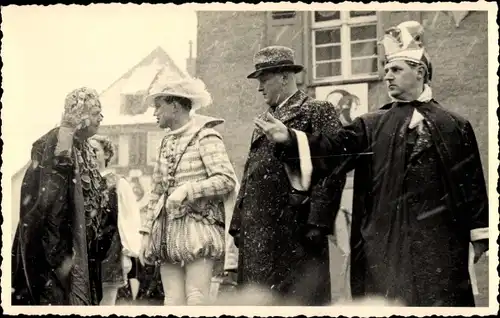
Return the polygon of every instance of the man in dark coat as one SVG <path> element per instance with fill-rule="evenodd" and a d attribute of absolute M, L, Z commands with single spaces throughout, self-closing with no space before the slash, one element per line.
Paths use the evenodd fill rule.
<path fill-rule="evenodd" d="M 20 218 L 12 248 L 12 305 L 97 305 L 99 300 L 93 287 L 100 286 L 99 282 L 92 284 L 89 275 L 89 258 L 86 244 L 92 240 L 92 229 L 102 212 L 105 201 L 101 196 L 101 178 L 93 159 L 94 154 L 87 142 L 88 138 L 96 133 L 102 119 L 100 102 L 96 90 L 81 87 L 67 95 L 63 120 L 61 126 L 50 131 L 33 144 L 31 159 L 32 163 L 25 173 L 21 190 Z"/>
<path fill-rule="evenodd" d="M 331 289 L 329 269 L 329 252 L 327 235 L 333 233 L 334 211 L 338 210 L 345 181 L 345 175 L 330 181 L 328 188 L 320 184 L 309 191 L 303 189 L 309 188 L 308 181 L 293 173 L 274 156 L 275 147 L 258 131 L 254 131 L 241 185 L 229 231 L 239 248 L 238 271 L 238 284 L 240 288 L 253 285 L 275 293 L 278 299 L 297 305 L 323 305 L 331 302 Z M 262 49 L 255 56 L 256 71 L 247 77 L 259 79 L 259 90 L 263 95 L 272 112 L 289 127 L 306 131 L 311 133 L 318 132 L 334 134 L 340 129 L 341 125 L 333 105 L 313 99 L 297 89 L 295 74 L 304 68 L 294 63 L 294 51 L 286 47 L 273 46 Z M 307 171 L 309 167 L 304 166 L 302 170 Z"/>
<path fill-rule="evenodd" d="M 267 121 L 257 121 L 258 126 L 266 132 L 268 138 L 284 146 L 278 154 L 288 165 L 297 164 L 297 146 L 304 142 L 309 146 L 313 167 L 312 185 L 324 173 L 342 173 L 355 168 L 353 211 L 351 235 L 351 284 L 353 297 L 377 295 L 401 301 L 408 306 L 475 306 L 468 268 L 469 244 L 473 244 L 476 262 L 488 247 L 488 198 L 476 139 L 470 123 L 462 117 L 444 108 L 433 98 L 429 83 L 432 73 L 430 61 L 421 42 L 423 27 L 416 21 L 407 21 L 388 31 L 383 42 L 386 56 L 385 79 L 393 102 L 384 106 L 380 110 L 361 116 L 336 134 L 313 134 L 289 130 L 279 121 L 269 115 Z M 338 160 L 340 154 L 349 159 Z"/>

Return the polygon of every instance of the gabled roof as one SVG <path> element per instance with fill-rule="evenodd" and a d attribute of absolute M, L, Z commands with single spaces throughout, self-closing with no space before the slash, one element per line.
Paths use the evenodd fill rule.
<path fill-rule="evenodd" d="M 130 69 L 120 77 L 116 80 L 104 90 L 100 93 L 103 94 L 115 85 L 120 80 L 129 78 L 133 74 L 136 69 L 146 66 L 152 63 L 156 59 L 158 59 L 160 63 L 170 66 L 170 69 L 186 77 L 186 72 L 182 71 L 164 50 L 159 45 L 148 55 L 144 58 L 137 64 Z"/>

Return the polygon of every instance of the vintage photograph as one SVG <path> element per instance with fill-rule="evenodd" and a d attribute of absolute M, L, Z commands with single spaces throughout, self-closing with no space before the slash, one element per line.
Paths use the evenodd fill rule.
<path fill-rule="evenodd" d="M 450 11 L 435 5 L 398 6 L 300 4 L 284 6 L 263 3 L 256 5 L 95 4 L 87 6 L 2 6 L 2 191 L 2 305 L 7 313 L 36 312 L 40 308 L 86 306 L 94 313 L 143 313 L 167 306 L 209 306 L 230 314 L 234 306 L 324 308 L 331 306 L 366 308 L 400 308 L 393 313 L 408 314 L 410 308 L 431 308 L 429 314 L 444 308 L 498 310 L 497 238 L 498 234 L 497 165 L 497 44 L 496 5 L 452 6 Z"/>

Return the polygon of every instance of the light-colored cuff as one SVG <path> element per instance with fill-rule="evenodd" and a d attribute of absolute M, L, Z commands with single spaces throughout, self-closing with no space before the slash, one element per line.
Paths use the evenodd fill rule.
<path fill-rule="evenodd" d="M 471 242 L 485 239 L 489 239 L 489 228 L 478 228 L 470 231 L 470 236 Z"/>
<path fill-rule="evenodd" d="M 293 188 L 300 191 L 307 191 L 310 186 L 313 168 L 312 163 L 311 155 L 307 137 L 305 133 L 297 130 L 292 130 L 295 132 L 297 139 L 298 149 L 300 164 L 300 171 L 298 172 L 293 171 L 286 163 L 284 166 L 290 182 Z"/>

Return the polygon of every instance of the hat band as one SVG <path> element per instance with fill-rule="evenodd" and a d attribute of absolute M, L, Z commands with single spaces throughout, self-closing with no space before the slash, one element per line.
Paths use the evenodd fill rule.
<path fill-rule="evenodd" d="M 256 71 L 257 70 L 264 68 L 277 66 L 276 67 L 282 66 L 293 65 L 294 65 L 294 61 L 290 60 L 282 60 L 278 61 L 272 61 L 260 63 L 255 64 Z"/>

